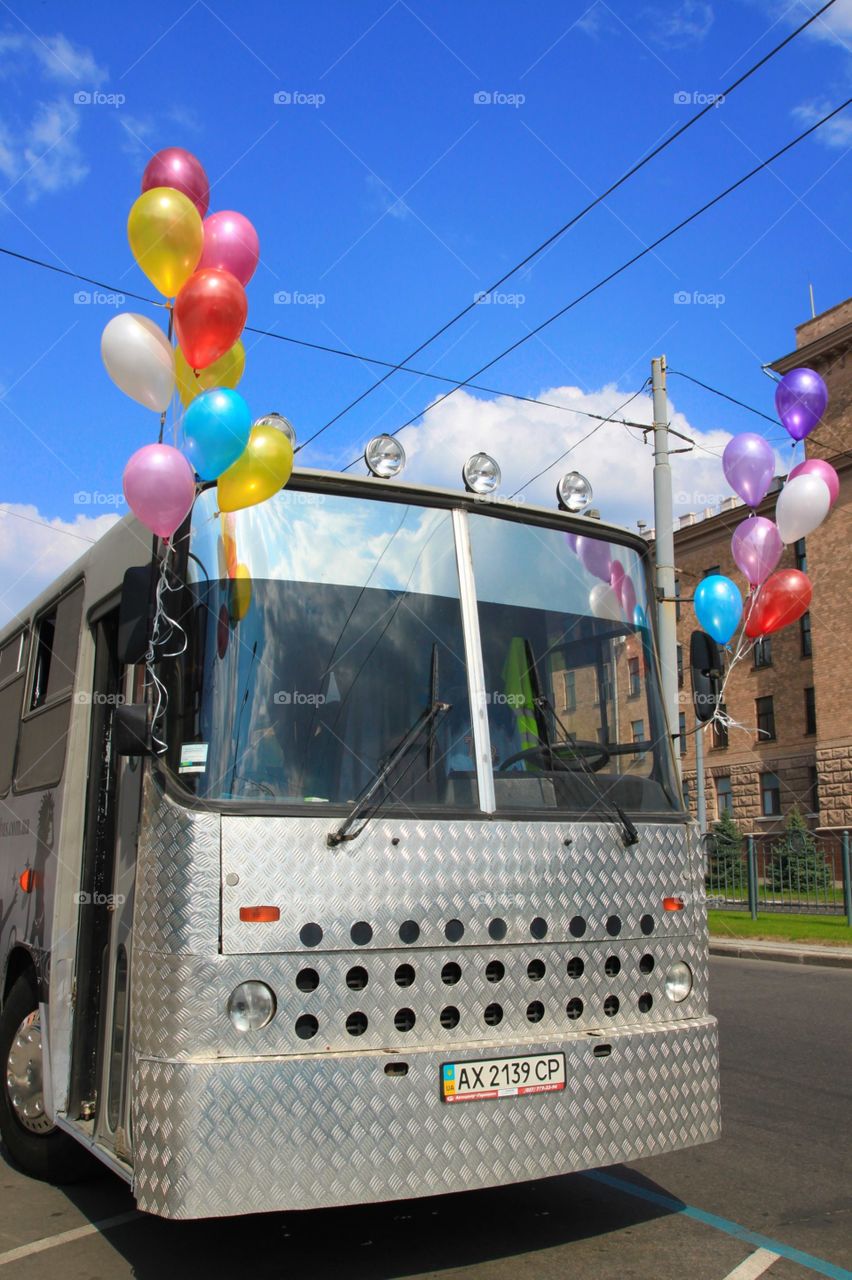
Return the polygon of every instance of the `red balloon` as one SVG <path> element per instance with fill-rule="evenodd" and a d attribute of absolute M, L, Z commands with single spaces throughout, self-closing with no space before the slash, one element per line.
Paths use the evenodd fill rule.
<path fill-rule="evenodd" d="M 177 339 L 188 364 L 195 371 L 202 370 L 217 360 L 234 346 L 241 334 L 247 319 L 247 301 L 244 288 L 231 273 L 220 269 L 206 268 L 195 272 L 178 292 L 174 306 L 174 320 Z"/>
<path fill-rule="evenodd" d="M 209 206 L 209 181 L 201 164 L 193 154 L 179 147 L 170 147 L 157 152 L 149 161 L 143 173 L 141 192 L 157 187 L 169 187 L 179 190 L 192 201 L 203 220 Z"/>
<path fill-rule="evenodd" d="M 812 584 L 805 573 L 794 569 L 784 569 L 771 574 L 762 585 L 756 598 L 748 611 L 746 623 L 746 635 L 755 638 L 770 634 L 796 621 L 808 610 L 812 597 Z"/>

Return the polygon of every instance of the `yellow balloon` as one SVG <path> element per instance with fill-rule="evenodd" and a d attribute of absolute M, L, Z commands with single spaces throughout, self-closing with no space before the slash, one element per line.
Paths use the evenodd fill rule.
<path fill-rule="evenodd" d="M 229 618 L 232 624 L 242 621 L 250 608 L 252 596 L 251 577 L 247 566 L 243 564 L 238 564 L 234 575 L 229 584 Z"/>
<path fill-rule="evenodd" d="M 197 376 L 187 362 L 179 346 L 175 351 L 175 369 L 178 389 L 183 405 L 187 406 L 199 394 L 203 391 L 222 387 L 235 389 L 243 376 L 245 365 L 245 351 L 242 343 L 239 339 L 234 346 L 214 363 L 199 371 Z"/>
<path fill-rule="evenodd" d="M 197 267 L 203 248 L 203 228 L 201 218 L 194 204 L 181 192 L 173 188 L 159 187 L 144 192 L 135 202 L 129 214 L 127 228 L 129 243 L 137 263 L 162 295 L 173 298 Z"/>
<path fill-rule="evenodd" d="M 255 425 L 252 429 L 247 447 L 238 459 L 219 476 L 217 484 L 219 511 L 229 512 L 252 506 L 265 500 L 281 489 L 290 477 L 293 466 L 293 450 L 287 435 L 273 427 Z"/>

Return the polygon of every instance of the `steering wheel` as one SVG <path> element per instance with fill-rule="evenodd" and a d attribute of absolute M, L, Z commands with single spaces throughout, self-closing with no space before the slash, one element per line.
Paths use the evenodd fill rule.
<path fill-rule="evenodd" d="M 601 744 L 587 740 L 573 740 L 575 741 L 551 745 L 543 744 L 519 751 L 508 757 L 499 764 L 498 771 L 506 771 L 514 762 L 535 759 L 543 759 L 550 762 L 550 767 L 556 771 L 578 772 L 590 767 L 594 773 L 605 767 L 610 761 L 609 752 Z M 566 752 L 571 754 L 567 759 L 563 757 Z"/>

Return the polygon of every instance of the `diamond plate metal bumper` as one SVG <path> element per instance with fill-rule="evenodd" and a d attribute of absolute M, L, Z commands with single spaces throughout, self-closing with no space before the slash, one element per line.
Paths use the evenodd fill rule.
<path fill-rule="evenodd" d="M 672 1023 L 556 1038 L 397 1051 L 197 1061 L 138 1058 L 134 1070 L 135 1193 L 141 1209 L 168 1217 L 181 1218 L 322 1207 L 460 1191 L 560 1174 L 669 1151 L 711 1140 L 719 1136 L 716 1023 L 711 1017 Z M 447 1059 L 565 1051 L 568 1085 L 564 1092 L 446 1106 L 439 1098 L 439 1067 Z M 406 1076 L 387 1075 L 384 1066 L 401 1060 L 409 1064 Z M 594 1057 L 594 1048 L 606 1042 L 612 1048 L 608 1057 Z"/>

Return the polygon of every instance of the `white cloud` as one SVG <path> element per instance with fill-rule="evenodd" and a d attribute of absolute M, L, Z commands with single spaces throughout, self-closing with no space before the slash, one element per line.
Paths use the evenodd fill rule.
<path fill-rule="evenodd" d="M 817 131 L 816 136 L 824 145 L 844 149 L 852 145 L 852 117 L 847 113 L 835 117 Z M 793 118 L 806 126 L 812 124 L 823 117 L 831 110 L 833 105 L 824 100 L 810 100 L 794 108 L 792 112 Z"/>
<path fill-rule="evenodd" d="M 34 37 L 30 42 L 32 50 L 47 74 L 53 78 L 68 82 L 84 88 L 97 88 L 106 81 L 108 74 L 107 69 L 99 65 L 90 50 L 75 45 L 62 33 L 38 39 Z"/>
<path fill-rule="evenodd" d="M 76 139 L 80 126 L 80 110 L 68 102 L 59 100 L 51 102 L 38 104 L 35 115 L 28 129 L 22 157 L 24 168 L 23 182 L 31 201 L 44 193 L 52 193 L 77 184 L 88 175 L 89 169 Z"/>
<path fill-rule="evenodd" d="M 703 0 L 683 0 L 680 4 L 663 11 L 657 10 L 653 11 L 652 24 L 652 34 L 657 41 L 676 46 L 695 42 L 705 39 L 714 22 L 714 11 L 712 5 Z"/>
<path fill-rule="evenodd" d="M 35 505 L 4 502 L 0 506 L 0 626 L 4 626 L 66 568 L 87 551 L 90 543 L 103 535 L 120 518 L 115 514 L 106 514 L 94 517 L 80 515 L 71 521 L 44 517 Z"/>

